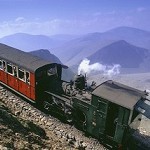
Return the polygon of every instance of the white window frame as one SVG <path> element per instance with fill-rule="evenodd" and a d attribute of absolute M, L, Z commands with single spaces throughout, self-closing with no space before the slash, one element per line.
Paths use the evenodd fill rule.
<path fill-rule="evenodd" d="M 18 77 L 20 80 L 25 82 L 25 70 L 20 68 L 18 68 Z M 21 78 L 20 75 L 20 71 L 24 74 L 24 78 Z"/>
<path fill-rule="evenodd" d="M 29 71 L 25 71 L 25 78 L 26 84 L 27 82 L 30 86 L 30 72 Z M 28 80 L 27 77 L 27 72 L 29 75 Z"/>
<path fill-rule="evenodd" d="M 19 78 L 18 71 L 18 66 L 14 65 L 13 66 L 13 71 L 14 77 Z M 15 74 L 15 67 L 16 69 L 16 77 Z"/>
<path fill-rule="evenodd" d="M 2 60 L 2 63 L 3 65 L 2 66 L 3 66 L 3 70 L 4 72 L 7 72 L 7 62 L 5 60 Z M 5 63 L 5 66 L 4 66 L 4 63 Z M 4 68 L 5 67 L 5 68 Z"/>

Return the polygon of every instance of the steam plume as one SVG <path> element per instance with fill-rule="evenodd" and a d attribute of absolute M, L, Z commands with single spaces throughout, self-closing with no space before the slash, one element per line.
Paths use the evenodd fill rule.
<path fill-rule="evenodd" d="M 118 64 L 114 64 L 113 66 L 109 66 L 98 63 L 90 64 L 90 59 L 89 61 L 86 57 L 80 64 L 78 68 L 78 74 L 86 74 L 84 73 L 88 74 L 95 72 L 103 73 L 105 75 L 111 76 L 116 75 L 120 73 L 120 67 L 122 67 Z"/>

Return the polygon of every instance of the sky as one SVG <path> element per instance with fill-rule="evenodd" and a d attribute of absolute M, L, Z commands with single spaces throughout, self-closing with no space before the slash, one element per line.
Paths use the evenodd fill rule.
<path fill-rule="evenodd" d="M 50 35 L 61 34 L 83 34 L 95 32 L 104 32 L 113 28 L 121 26 L 126 26 L 133 27 L 145 30 L 150 31 L 150 0 L 0 0 L 0 37 L 1 37 L 16 33 L 22 33 Z"/>

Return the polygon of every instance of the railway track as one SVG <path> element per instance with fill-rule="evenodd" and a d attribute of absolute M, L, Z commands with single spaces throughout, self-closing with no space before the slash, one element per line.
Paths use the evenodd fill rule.
<path fill-rule="evenodd" d="M 23 98 L 21 98 L 2 86 L 0 84 L 0 101 L 4 103 L 6 106 L 16 117 L 25 119 L 39 126 L 43 129 L 44 129 L 46 134 L 54 143 L 55 140 L 55 144 L 53 148 L 51 149 L 78 149 L 93 150 L 91 149 L 98 150 L 106 150 L 107 148 L 100 144 L 98 140 L 95 139 L 90 137 L 86 137 L 83 132 L 78 130 L 73 126 L 61 122 L 57 119 L 53 117 L 42 112 L 33 106 L 26 102 L 21 99 Z"/>

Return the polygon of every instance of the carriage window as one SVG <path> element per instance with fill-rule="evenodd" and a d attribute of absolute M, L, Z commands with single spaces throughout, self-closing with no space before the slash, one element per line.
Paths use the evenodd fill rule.
<path fill-rule="evenodd" d="M 11 74 L 13 74 L 12 64 L 11 63 L 7 63 L 7 72 Z"/>
<path fill-rule="evenodd" d="M 3 69 L 2 60 L 0 60 L 0 69 Z"/>
<path fill-rule="evenodd" d="M 22 80 L 25 80 L 25 75 L 24 70 L 20 69 L 18 71 L 19 78 Z"/>
<path fill-rule="evenodd" d="M 49 76 L 53 75 L 57 73 L 55 65 L 54 67 L 51 67 L 51 68 L 47 70 L 47 75 Z"/>
<path fill-rule="evenodd" d="M 26 72 L 26 83 L 30 84 L 30 76 L 29 72 Z"/>

